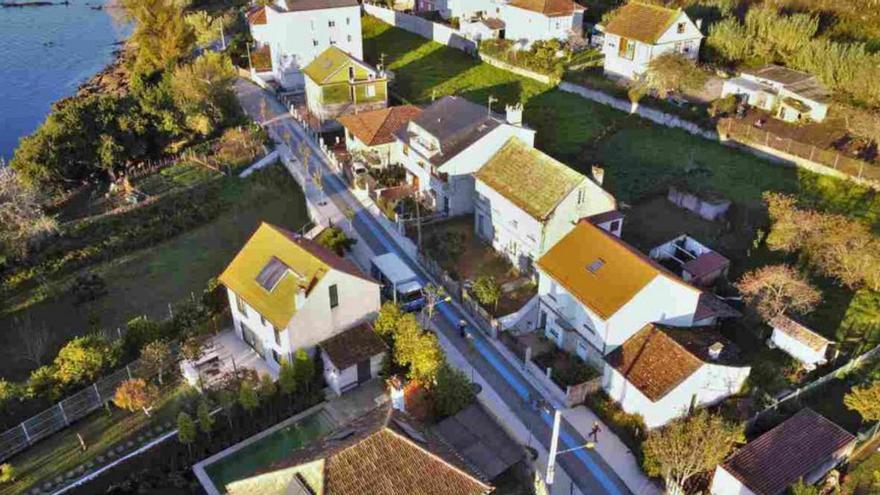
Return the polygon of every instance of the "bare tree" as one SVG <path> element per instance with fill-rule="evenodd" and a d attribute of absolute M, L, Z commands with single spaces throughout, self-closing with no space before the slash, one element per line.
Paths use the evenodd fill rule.
<path fill-rule="evenodd" d="M 820 292 L 792 267 L 787 265 L 770 265 L 746 273 L 736 285 L 743 295 L 745 301 L 754 307 L 763 321 L 768 322 L 778 315 L 785 313 L 805 314 L 811 311 L 819 301 L 821 296 Z"/>
<path fill-rule="evenodd" d="M 54 232 L 57 228 L 55 220 L 45 215 L 40 204 L 40 199 L 35 191 L 25 186 L 12 169 L 6 166 L 0 166 L 0 263 L 6 257 L 19 257 L 26 256 L 29 249 L 34 243 Z"/>
<path fill-rule="evenodd" d="M 43 358 L 46 354 L 49 338 L 49 332 L 45 323 L 34 325 L 29 315 L 25 314 L 23 318 L 15 317 L 14 322 L 16 329 L 17 339 L 21 344 L 22 357 L 33 363 L 38 367 L 43 364 Z"/>
<path fill-rule="evenodd" d="M 297 146 L 297 151 L 307 174 L 311 176 L 310 166 L 312 154 L 313 152 L 310 146 L 303 139 Z"/>

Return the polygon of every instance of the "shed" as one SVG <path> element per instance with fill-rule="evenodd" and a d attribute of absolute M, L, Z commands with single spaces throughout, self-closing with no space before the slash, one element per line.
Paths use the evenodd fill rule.
<path fill-rule="evenodd" d="M 670 186 L 668 192 L 667 199 L 671 202 L 680 207 L 691 211 L 707 220 L 714 221 L 718 220 L 724 217 L 731 205 L 730 201 L 719 196 L 708 194 L 699 195 L 680 186 Z"/>
<path fill-rule="evenodd" d="M 324 363 L 324 376 L 329 387 L 338 395 L 356 387 L 360 384 L 378 376 L 382 361 L 387 351 L 387 346 L 369 324 L 361 324 L 340 333 L 323 341 L 319 345 Z"/>
<path fill-rule="evenodd" d="M 780 315 L 769 321 L 773 330 L 768 346 L 777 347 L 802 363 L 807 369 L 811 369 L 826 362 L 826 358 L 830 341 L 802 324 L 785 315 Z"/>

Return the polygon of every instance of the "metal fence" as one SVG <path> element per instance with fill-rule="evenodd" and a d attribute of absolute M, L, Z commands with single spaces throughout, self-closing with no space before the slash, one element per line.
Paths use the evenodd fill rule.
<path fill-rule="evenodd" d="M 116 389 L 120 383 L 131 378 L 146 377 L 142 365 L 137 361 L 115 371 L 41 412 L 24 421 L 18 425 L 0 434 L 0 461 L 5 460 L 17 453 L 26 449 L 35 443 L 65 428 L 103 406 L 112 399 Z"/>
<path fill-rule="evenodd" d="M 818 148 L 814 145 L 799 142 L 792 139 L 779 136 L 748 123 L 731 118 L 726 118 L 719 124 L 718 130 L 727 134 L 729 138 L 747 145 L 757 145 L 766 147 L 818 164 L 859 179 L 869 181 L 880 181 L 880 165 L 868 162 L 831 150 Z"/>

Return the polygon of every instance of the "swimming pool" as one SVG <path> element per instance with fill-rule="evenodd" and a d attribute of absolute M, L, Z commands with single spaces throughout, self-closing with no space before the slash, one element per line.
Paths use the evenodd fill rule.
<path fill-rule="evenodd" d="M 336 424 L 332 417 L 323 408 L 313 413 L 287 424 L 248 445 L 204 467 L 206 473 L 220 493 L 226 493 L 225 485 L 246 478 L 259 471 L 267 468 L 286 457 L 295 449 L 309 443 L 319 437 L 333 430 Z"/>

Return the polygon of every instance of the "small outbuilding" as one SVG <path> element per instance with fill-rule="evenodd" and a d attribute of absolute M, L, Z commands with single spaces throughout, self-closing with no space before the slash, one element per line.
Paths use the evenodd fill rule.
<path fill-rule="evenodd" d="M 729 260 L 720 254 L 687 235 L 683 234 L 651 250 L 649 256 L 680 276 L 683 280 L 699 287 L 709 287 L 715 284 L 718 279 L 726 276 L 730 265 Z"/>
<path fill-rule="evenodd" d="M 369 324 L 361 324 L 327 339 L 319 344 L 324 364 L 324 376 L 329 387 L 338 395 L 352 389 L 365 382 L 378 377 L 382 362 L 387 352 L 387 346 Z"/>
<path fill-rule="evenodd" d="M 779 425 L 744 446 L 716 468 L 710 491 L 711 495 L 783 495 L 787 488 L 802 479 L 809 484 L 814 484 L 851 454 L 856 440 L 854 436 L 836 424 L 812 410 L 807 407 Z"/>
<path fill-rule="evenodd" d="M 829 91 L 813 76 L 807 73 L 772 64 L 753 70 L 743 71 L 740 76 L 725 81 L 722 90 L 722 96 L 735 95 L 742 97 L 748 105 L 770 112 L 774 117 L 787 122 L 799 122 L 807 120 L 821 122 L 826 118 L 830 99 Z"/>
<path fill-rule="evenodd" d="M 779 315 L 769 322 L 774 330 L 768 343 L 771 347 L 777 347 L 799 361 L 808 369 L 825 363 L 829 346 L 832 342 L 802 324 L 785 315 Z"/>

